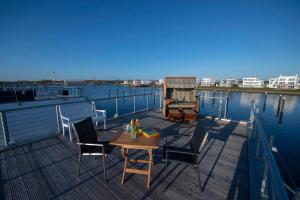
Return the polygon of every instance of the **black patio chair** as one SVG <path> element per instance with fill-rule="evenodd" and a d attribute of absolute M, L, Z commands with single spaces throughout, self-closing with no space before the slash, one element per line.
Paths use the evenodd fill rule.
<path fill-rule="evenodd" d="M 177 134 L 172 136 L 182 137 L 186 136 L 192 137 L 191 138 L 191 139 L 189 143 L 189 148 L 174 146 L 167 145 L 167 136 L 166 139 L 166 145 L 163 146 L 163 161 L 165 161 L 165 192 L 168 186 L 167 181 L 167 169 L 168 163 L 169 161 L 188 165 L 194 167 L 197 173 L 199 183 L 200 191 L 201 193 L 202 191 L 199 168 L 200 160 L 199 162 L 200 153 L 204 146 L 208 136 L 208 132 L 206 132 L 202 129 L 197 129 L 200 131 L 195 131 L 192 136 L 190 135 L 181 135 Z"/>
<path fill-rule="evenodd" d="M 78 140 L 77 144 L 79 145 L 79 158 L 77 171 L 77 175 L 79 176 L 80 170 L 80 166 L 81 156 L 85 155 L 92 156 L 102 156 L 102 158 L 104 173 L 105 182 L 107 182 L 106 171 L 105 157 L 111 153 L 114 147 L 114 146 L 110 145 L 108 141 L 104 141 L 98 142 L 97 139 L 97 135 L 92 118 L 90 116 L 89 118 L 73 124 L 73 128 Z"/>

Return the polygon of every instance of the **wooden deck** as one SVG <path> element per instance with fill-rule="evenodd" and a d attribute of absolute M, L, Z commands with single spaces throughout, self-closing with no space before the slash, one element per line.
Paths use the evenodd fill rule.
<path fill-rule="evenodd" d="M 142 125 L 161 129 L 161 140 L 159 144 L 163 145 L 165 135 L 180 134 L 191 134 L 200 127 L 212 131 L 208 138 L 208 142 L 201 153 L 200 173 L 203 190 L 200 194 L 196 173 L 194 169 L 184 165 L 172 164 L 168 167 L 168 179 L 169 185 L 164 193 L 163 170 L 165 165 L 160 160 L 160 151 L 157 150 L 156 163 L 153 167 L 151 187 L 147 190 L 146 183 L 146 176 L 140 175 L 127 175 L 124 186 L 120 185 L 123 162 L 120 156 L 120 151 L 116 148 L 107 162 L 108 184 L 104 182 L 101 160 L 99 158 L 87 157 L 82 157 L 81 174 L 78 178 L 76 170 L 78 155 L 78 149 L 77 145 L 60 136 L 43 140 L 9 150 L 0 153 L 1 166 L 0 177 L 0 199 L 126 199 L 181 199 L 248 199 L 248 163 L 246 129 L 246 125 L 235 122 L 218 121 L 207 119 L 202 119 L 197 122 L 188 124 L 171 122 L 164 120 L 161 113 L 149 111 L 137 115 L 141 120 Z M 128 121 L 131 116 L 109 122 L 108 127 L 116 130 L 121 128 L 123 123 Z M 177 145 L 187 145 L 189 137 L 177 137 L 170 141 Z M 148 153 L 136 150 L 131 152 L 132 156 L 142 157 Z M 104 137 L 113 137 L 114 133 L 106 131 Z"/>

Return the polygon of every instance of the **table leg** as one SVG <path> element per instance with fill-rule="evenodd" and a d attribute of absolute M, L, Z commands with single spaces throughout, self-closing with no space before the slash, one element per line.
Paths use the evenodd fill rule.
<path fill-rule="evenodd" d="M 124 155 L 124 166 L 122 178 L 121 183 L 123 186 L 124 182 L 126 171 L 128 159 L 128 149 L 123 149 Z"/>
<path fill-rule="evenodd" d="M 149 150 L 149 163 L 148 176 L 148 180 L 147 187 L 149 188 L 150 187 L 151 173 L 152 158 L 152 150 Z"/>

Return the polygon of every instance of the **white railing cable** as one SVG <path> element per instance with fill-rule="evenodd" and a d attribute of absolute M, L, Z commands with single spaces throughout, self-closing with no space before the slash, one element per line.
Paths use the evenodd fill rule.
<path fill-rule="evenodd" d="M 253 123 L 248 127 L 253 130 L 249 138 L 250 144 L 255 144 L 255 152 L 254 154 L 256 158 L 252 159 L 252 152 L 249 152 L 250 158 L 249 162 L 255 162 L 257 166 L 262 166 L 260 167 L 251 168 L 251 163 L 250 164 L 250 170 L 253 170 L 257 176 L 253 177 L 249 177 L 250 181 L 257 181 L 257 179 L 260 179 L 260 186 L 253 183 L 255 191 L 250 191 L 250 195 L 251 199 L 257 199 L 257 196 L 251 195 L 252 194 L 259 194 L 261 198 L 288 200 L 288 197 L 283 180 L 281 176 L 277 165 L 274 157 L 272 153 L 273 140 L 272 137 L 269 143 L 265 133 L 260 121 L 258 109 L 257 110 L 254 101 L 251 101 L 251 108 L 250 123 Z"/>

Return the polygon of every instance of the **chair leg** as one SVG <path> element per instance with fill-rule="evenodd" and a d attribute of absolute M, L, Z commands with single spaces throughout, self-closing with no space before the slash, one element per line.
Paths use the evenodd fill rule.
<path fill-rule="evenodd" d="M 79 152 L 79 156 L 77 170 L 77 176 L 79 176 L 80 170 L 81 154 Z"/>
<path fill-rule="evenodd" d="M 198 179 L 200 191 L 201 194 L 203 190 L 202 189 L 200 175 L 199 166 L 198 164 L 195 168 L 197 172 Z"/>
<path fill-rule="evenodd" d="M 104 119 L 104 129 L 106 129 L 107 128 L 106 123 L 106 119 Z"/>
<path fill-rule="evenodd" d="M 70 123 L 69 126 L 69 132 L 70 142 L 74 141 L 73 140 L 72 133 L 71 128 L 72 130 Z"/>
<path fill-rule="evenodd" d="M 164 177 L 165 187 L 164 191 L 166 191 L 167 187 L 167 169 L 168 163 L 168 159 L 166 156 L 165 164 L 164 173 Z"/>
<path fill-rule="evenodd" d="M 105 182 L 106 183 L 107 182 L 106 169 L 105 156 L 104 154 L 102 157 L 103 161 L 102 159 L 103 163 L 104 176 Z"/>
<path fill-rule="evenodd" d="M 63 136 L 65 136 L 65 127 L 63 125 L 62 129 L 63 127 Z"/>

